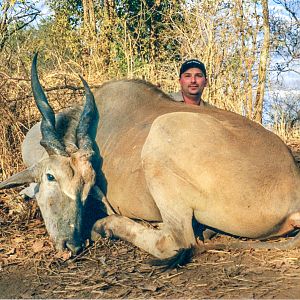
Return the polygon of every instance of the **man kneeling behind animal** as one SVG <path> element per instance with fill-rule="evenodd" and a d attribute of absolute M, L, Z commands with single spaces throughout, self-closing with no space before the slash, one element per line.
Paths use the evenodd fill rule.
<path fill-rule="evenodd" d="M 208 107 L 212 106 L 202 99 L 202 95 L 205 88 L 207 84 L 207 77 L 205 65 L 200 61 L 195 59 L 191 59 L 186 61 L 181 65 L 179 73 L 179 82 L 181 90 L 175 93 L 168 94 L 173 100 L 178 102 L 182 102 L 189 105 L 195 105 Z"/>

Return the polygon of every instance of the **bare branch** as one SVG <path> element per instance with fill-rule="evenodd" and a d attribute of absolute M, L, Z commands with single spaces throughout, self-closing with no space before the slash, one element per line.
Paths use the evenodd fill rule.
<path fill-rule="evenodd" d="M 29 5 L 25 2 L 19 3 L 15 3 L 11 1 L 6 0 L 0 8 L 1 13 L 0 16 L 0 52 L 2 51 L 9 37 L 16 33 L 18 31 L 24 28 L 35 20 L 40 13 L 40 11 L 32 5 Z M 11 14 L 11 16 L 8 15 Z"/>

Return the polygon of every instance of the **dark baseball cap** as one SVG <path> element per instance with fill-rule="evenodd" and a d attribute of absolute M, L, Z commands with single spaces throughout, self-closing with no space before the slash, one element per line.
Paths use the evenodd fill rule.
<path fill-rule="evenodd" d="M 200 61 L 196 59 L 190 59 L 192 60 L 188 60 L 183 63 L 180 69 L 180 75 L 179 77 L 181 77 L 181 75 L 189 69 L 192 68 L 196 68 L 200 69 L 203 73 L 203 74 L 206 78 L 206 72 L 205 65 Z"/>

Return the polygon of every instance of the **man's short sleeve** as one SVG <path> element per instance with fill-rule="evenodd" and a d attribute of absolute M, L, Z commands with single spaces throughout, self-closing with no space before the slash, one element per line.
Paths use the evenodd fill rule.
<path fill-rule="evenodd" d="M 172 99 L 173 100 L 177 102 L 184 102 L 184 101 L 181 91 L 177 91 L 179 92 L 174 92 L 169 94 L 169 95 Z"/>

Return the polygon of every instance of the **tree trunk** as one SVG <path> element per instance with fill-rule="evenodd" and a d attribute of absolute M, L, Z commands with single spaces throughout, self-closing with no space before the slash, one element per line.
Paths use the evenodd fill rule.
<path fill-rule="evenodd" d="M 96 31 L 95 13 L 94 9 L 94 5 L 93 0 L 82 0 L 83 9 L 84 15 L 84 22 L 85 34 L 87 35 L 88 39 L 90 38 L 94 38 Z"/>
<path fill-rule="evenodd" d="M 0 19 L 0 51 L 2 50 L 4 46 L 6 41 L 8 38 L 7 27 L 8 29 L 7 16 L 7 12 L 9 8 L 10 7 L 8 2 L 4 2 L 2 5 L 1 9 L 2 15 Z"/>
<path fill-rule="evenodd" d="M 258 83 L 256 96 L 254 108 L 254 120 L 262 124 L 262 115 L 263 111 L 264 97 L 266 81 L 267 69 L 269 61 L 270 43 L 270 32 L 269 17 L 268 0 L 262 0 L 263 14 L 263 28 L 264 36 L 262 48 L 260 58 L 258 76 Z"/>

